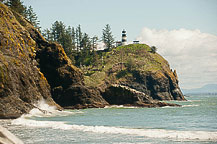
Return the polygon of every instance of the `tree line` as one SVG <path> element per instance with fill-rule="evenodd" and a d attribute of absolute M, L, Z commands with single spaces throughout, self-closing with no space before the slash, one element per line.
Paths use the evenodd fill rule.
<path fill-rule="evenodd" d="M 45 38 L 49 41 L 53 42 L 57 42 L 61 44 L 69 58 L 73 61 L 76 66 L 83 65 L 97 64 L 99 57 L 98 53 L 97 52 L 97 46 L 98 42 L 103 41 L 106 47 L 105 51 L 109 51 L 113 46 L 114 42 L 114 38 L 112 34 L 110 26 L 107 24 L 103 30 L 102 33 L 102 37 L 101 39 L 97 36 L 90 37 L 87 33 L 82 31 L 81 25 L 76 26 L 78 27 L 67 26 L 61 21 L 57 21 L 52 24 L 51 28 L 47 29 L 45 29 L 42 33 Z"/>
<path fill-rule="evenodd" d="M 90 37 L 87 33 L 82 31 L 81 25 L 76 26 L 78 27 L 67 26 L 61 21 L 55 21 L 51 26 L 51 28 L 46 28 L 48 29 L 41 30 L 40 23 L 36 14 L 31 6 L 28 7 L 23 4 L 24 3 L 19 0 L 0 0 L 3 3 L 13 10 L 25 17 L 30 23 L 40 31 L 42 31 L 42 35 L 44 36 L 47 41 L 54 42 L 61 44 L 65 51 L 67 55 L 72 61 L 74 64 L 78 66 L 83 65 L 97 65 L 102 54 L 97 51 L 97 46 L 98 42 L 103 42 L 105 45 L 105 51 L 109 51 L 110 49 L 114 47 L 114 41 L 115 43 L 114 37 L 112 33 L 111 28 L 109 24 L 106 25 L 102 31 L 102 37 L 100 38 L 97 36 Z"/>
<path fill-rule="evenodd" d="M 33 10 L 32 6 L 30 6 L 28 7 L 23 4 L 24 3 L 19 0 L 0 0 L 0 2 L 1 2 L 6 5 L 11 9 L 20 14 L 24 17 L 36 28 L 40 31 L 41 27 L 40 26 L 40 21 L 39 21 L 37 16 L 35 12 Z"/>

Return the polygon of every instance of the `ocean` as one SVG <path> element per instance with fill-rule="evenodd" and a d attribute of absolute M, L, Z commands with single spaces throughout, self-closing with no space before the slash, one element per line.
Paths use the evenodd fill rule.
<path fill-rule="evenodd" d="M 35 108 L 28 114 L 14 120 L 0 120 L 0 124 L 8 129 L 22 140 L 23 140 L 25 144 L 70 144 L 74 143 L 79 144 L 179 144 L 183 143 L 190 144 L 217 144 L 217 95 L 191 95 L 186 97 L 188 101 L 169 101 L 172 103 L 182 104 L 182 107 L 143 108 L 116 106 L 112 106 L 104 108 L 98 108 L 78 110 L 67 110 L 60 112 L 56 111 L 54 107 L 49 107 L 43 100 L 37 105 L 48 112 L 45 114 Z"/>

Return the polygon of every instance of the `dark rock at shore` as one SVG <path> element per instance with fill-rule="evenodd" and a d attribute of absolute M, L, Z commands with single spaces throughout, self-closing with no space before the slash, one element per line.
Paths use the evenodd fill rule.
<path fill-rule="evenodd" d="M 131 88 L 126 86 L 120 85 L 115 84 L 106 89 L 106 91 L 102 94 L 105 99 L 109 104 L 114 105 L 134 106 L 137 107 L 155 107 L 172 106 L 180 106 L 180 105 L 168 103 L 162 102 L 156 101 L 158 100 L 153 100 L 152 97 L 149 96 L 144 93 Z"/>
<path fill-rule="evenodd" d="M 136 90 L 144 93 L 149 96 L 153 99 L 158 100 L 185 100 L 185 99 L 178 85 L 177 79 L 173 74 L 172 72 L 172 75 L 167 74 L 169 73 L 165 71 L 149 72 L 134 71 L 133 74 L 133 79 L 131 78 L 126 78 L 126 81 L 119 81 L 121 84 L 129 87 Z"/>
<path fill-rule="evenodd" d="M 54 99 L 56 102 L 57 100 L 59 104 L 65 108 L 70 108 L 68 107 L 75 108 L 82 108 L 99 107 L 103 107 L 107 105 L 109 105 L 102 97 L 97 89 L 92 88 L 88 88 L 83 85 L 72 85 L 72 86 L 68 88 L 62 92 L 57 92 L 55 92 L 59 90 L 57 90 L 53 93 L 57 94 L 58 93 L 58 95 L 55 95 Z"/>

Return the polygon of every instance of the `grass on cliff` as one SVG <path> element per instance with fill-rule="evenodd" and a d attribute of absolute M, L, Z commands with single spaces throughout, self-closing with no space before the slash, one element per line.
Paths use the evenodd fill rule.
<path fill-rule="evenodd" d="M 110 51 L 101 53 L 101 57 L 103 57 L 97 65 L 87 67 L 89 68 L 83 69 L 83 71 L 85 75 L 85 83 L 90 86 L 95 86 L 100 85 L 102 81 L 106 79 L 110 80 L 119 79 L 123 79 L 126 77 L 132 77 L 132 72 L 134 71 L 138 71 L 145 72 L 150 71 L 155 72 L 164 69 L 165 67 L 169 67 L 168 63 L 163 57 L 156 53 L 153 53 L 151 49 L 148 45 L 144 44 L 129 44 L 131 45 L 121 46 L 114 48 Z M 114 77 L 115 74 L 115 79 Z"/>
<path fill-rule="evenodd" d="M 105 65 L 103 70 L 106 71 L 111 68 L 112 68 L 114 64 L 121 63 L 122 63 L 126 66 L 130 64 L 131 65 L 133 65 L 133 67 L 135 70 L 144 71 L 154 71 L 161 70 L 163 65 L 168 65 L 167 61 L 157 53 L 153 53 L 152 54 L 151 49 L 148 45 L 144 44 L 129 44 L 131 45 L 122 46 L 112 49 L 112 51 L 107 53 L 106 54 L 104 58 L 105 62 L 104 61 Z"/>

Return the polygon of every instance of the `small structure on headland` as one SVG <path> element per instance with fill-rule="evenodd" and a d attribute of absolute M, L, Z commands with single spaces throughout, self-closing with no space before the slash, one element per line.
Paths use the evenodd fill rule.
<path fill-rule="evenodd" d="M 122 44 L 122 42 L 120 41 L 116 41 L 116 47 L 123 45 Z"/>
<path fill-rule="evenodd" d="M 123 47 L 125 45 L 127 45 L 127 41 L 126 30 L 123 29 L 122 34 L 122 43 Z"/>
<path fill-rule="evenodd" d="M 126 30 L 123 29 L 122 32 L 122 37 L 121 41 L 116 41 L 116 47 L 121 46 L 127 45 L 127 41 Z"/>
<path fill-rule="evenodd" d="M 139 41 L 138 40 L 134 40 L 133 43 L 134 44 L 139 44 Z"/>

